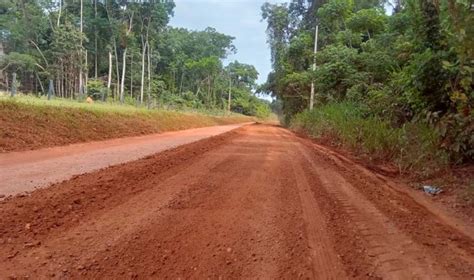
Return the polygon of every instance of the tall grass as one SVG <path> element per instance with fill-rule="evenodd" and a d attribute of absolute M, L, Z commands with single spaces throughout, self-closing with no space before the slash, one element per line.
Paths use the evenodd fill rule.
<path fill-rule="evenodd" d="M 83 100 L 76 100 L 60 98 L 56 97 L 48 101 L 45 96 L 39 97 L 31 95 L 18 94 L 18 95 L 12 98 L 7 92 L 0 92 L 0 102 L 14 102 L 21 103 L 35 107 L 52 107 L 75 108 L 92 112 L 99 113 L 97 114 L 108 112 L 128 115 L 133 114 L 148 115 L 153 116 L 158 112 L 178 112 L 181 114 L 200 114 L 212 116 L 221 116 L 244 117 L 243 115 L 232 112 L 229 114 L 226 110 L 218 109 L 209 109 L 203 108 L 199 109 L 191 108 L 183 108 L 175 109 L 168 107 L 155 108 L 151 110 L 147 109 L 146 105 L 139 106 L 126 103 L 122 104 L 117 102 L 108 101 L 104 102 L 97 101 L 92 104 L 87 103 Z"/>
<path fill-rule="evenodd" d="M 413 171 L 428 175 L 428 174 L 446 166 L 448 162 L 447 154 L 439 148 L 440 138 L 437 132 L 426 124 L 417 122 L 408 123 L 400 127 L 394 127 L 387 121 L 366 113 L 361 107 L 354 103 L 343 102 L 323 105 L 310 112 L 306 111 L 294 116 L 290 123 L 290 127 L 294 130 L 308 134 L 312 137 L 322 139 L 355 152 L 372 161 L 390 161 L 397 165 L 400 171 Z"/>

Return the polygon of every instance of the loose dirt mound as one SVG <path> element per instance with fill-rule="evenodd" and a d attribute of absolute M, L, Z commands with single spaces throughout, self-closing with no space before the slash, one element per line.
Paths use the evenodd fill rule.
<path fill-rule="evenodd" d="M 0 204 L 0 277 L 108 278 L 235 279 L 249 278 L 314 279 L 470 279 L 474 277 L 474 240 L 472 232 L 439 210 L 435 211 L 367 170 L 280 128 L 262 125 L 254 125 L 185 146 L 141 160 L 81 176 L 25 196 L 8 199 Z"/>
<path fill-rule="evenodd" d="M 141 111 L 127 112 L 99 110 L 94 109 L 95 104 L 89 104 L 90 108 L 59 107 L 53 106 L 23 103 L 3 100 L 0 104 L 0 152 L 27 150 L 83 142 L 155 133 L 208 126 L 247 122 L 252 118 L 242 117 L 216 117 L 197 114 L 189 114 L 165 111 Z"/>

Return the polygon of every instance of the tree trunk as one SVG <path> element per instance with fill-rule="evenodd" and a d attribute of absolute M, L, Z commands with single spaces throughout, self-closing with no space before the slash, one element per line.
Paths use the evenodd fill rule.
<path fill-rule="evenodd" d="M 227 109 L 229 115 L 231 111 L 231 96 L 232 84 L 232 80 L 229 76 L 229 85 L 228 100 Z"/>
<path fill-rule="evenodd" d="M 44 88 L 40 78 L 39 77 L 37 72 L 35 72 L 35 75 L 38 81 L 38 82 L 40 85 L 41 91 L 43 95 L 44 93 Z"/>
<path fill-rule="evenodd" d="M 310 96 L 310 100 L 309 109 L 312 110 L 313 110 L 314 104 L 315 90 L 315 86 L 314 81 L 312 78 L 311 85 Z M 318 45 L 318 25 L 316 25 L 314 47 L 314 55 L 315 57 L 316 56 Z M 316 70 L 316 58 L 314 57 L 313 60 L 312 68 L 313 72 Z"/>
<path fill-rule="evenodd" d="M 175 92 L 176 88 L 175 86 L 176 84 L 176 71 L 174 68 L 172 71 L 172 76 L 171 89 L 171 93 L 173 94 L 177 93 Z"/>
<path fill-rule="evenodd" d="M 134 58 L 133 53 L 132 51 L 130 54 L 130 95 L 133 100 L 133 56 Z"/>
<path fill-rule="evenodd" d="M 72 76 L 72 80 L 71 82 L 73 86 L 72 89 L 71 99 L 73 99 L 73 95 L 75 95 L 75 91 L 77 87 L 77 79 L 75 75 L 76 72 L 74 70 L 74 75 Z"/>
<path fill-rule="evenodd" d="M 57 23 L 57 27 L 59 27 L 60 23 L 61 14 L 62 10 L 62 0 L 59 0 L 59 5 L 58 14 Z"/>
<path fill-rule="evenodd" d="M 182 70 L 180 81 L 180 84 L 179 95 L 182 95 L 183 79 L 184 79 L 184 70 Z"/>
<path fill-rule="evenodd" d="M 212 101 L 211 86 L 211 77 L 212 76 L 208 75 L 208 94 L 207 92 L 208 98 L 208 106 L 211 107 L 212 105 Z"/>
<path fill-rule="evenodd" d="M 84 75 L 85 73 L 85 77 L 84 92 L 87 97 L 88 91 L 87 87 L 88 83 L 88 53 L 86 49 L 85 54 L 85 70 L 86 68 Z"/>
<path fill-rule="evenodd" d="M 38 85 L 36 79 L 31 79 L 33 84 L 33 92 L 37 97 L 38 95 Z M 34 75 L 33 73 L 32 75 Z"/>
<path fill-rule="evenodd" d="M 54 83 L 52 79 L 49 79 L 49 83 L 48 96 L 48 100 L 52 100 L 51 99 L 54 94 Z"/>
<path fill-rule="evenodd" d="M 61 90 L 59 72 L 56 78 L 56 89 L 55 91 L 57 92 L 58 96 L 61 96 Z"/>
<path fill-rule="evenodd" d="M 114 48 L 115 52 L 116 68 L 116 74 L 117 80 L 115 92 L 114 99 L 114 101 L 119 94 L 120 84 L 120 76 L 119 65 L 118 54 L 116 42 L 115 37 L 114 40 Z"/>
<path fill-rule="evenodd" d="M 109 66 L 108 75 L 107 90 L 107 94 L 109 94 L 112 80 L 112 72 L 113 64 L 112 57 L 112 53 L 113 52 L 109 51 Z"/>
<path fill-rule="evenodd" d="M 64 83 L 64 63 L 62 59 L 61 61 L 60 69 L 59 78 L 59 82 L 61 90 L 60 95 L 62 97 L 66 96 L 65 95 L 65 87 L 63 81 Z"/>
<path fill-rule="evenodd" d="M 151 101 L 151 46 L 150 46 L 148 41 L 147 40 L 148 52 L 148 64 L 147 62 L 148 70 L 148 87 L 147 91 L 148 101 L 148 106 L 150 109 Z"/>
<path fill-rule="evenodd" d="M 121 80 L 120 93 L 120 102 L 123 103 L 124 103 L 124 84 L 125 78 L 126 64 L 126 60 L 127 48 L 125 48 L 123 53 L 122 74 Z"/>
<path fill-rule="evenodd" d="M 98 77 L 98 35 L 97 28 L 98 27 L 94 26 L 95 30 L 94 34 L 95 38 L 95 43 L 94 41 L 95 46 L 95 50 L 94 75 L 95 79 L 99 78 Z M 97 19 L 97 0 L 94 0 L 94 18 Z"/>
<path fill-rule="evenodd" d="M 144 41 L 143 37 L 142 40 L 142 56 L 141 67 L 142 65 L 141 72 L 141 76 L 140 95 L 140 102 L 141 106 L 143 104 L 144 92 L 144 85 L 145 67 L 145 57 L 147 45 Z"/>
<path fill-rule="evenodd" d="M 17 85 L 16 80 L 17 74 L 15 71 L 12 75 L 12 80 L 11 93 L 11 97 L 14 97 L 16 95 L 17 89 Z"/>
<path fill-rule="evenodd" d="M 126 68 L 126 60 L 127 48 L 126 44 L 123 52 L 122 67 L 122 74 L 120 92 L 120 102 L 123 103 L 124 103 L 124 89 L 125 91 L 124 84 Z M 125 40 L 127 40 L 127 38 L 129 35 L 132 29 L 133 17 L 133 11 L 132 13 L 129 20 L 129 26 L 127 31 L 126 34 Z M 128 7 L 124 8 L 127 9 L 127 8 Z"/>
<path fill-rule="evenodd" d="M 80 0 L 80 32 L 81 36 L 80 43 L 80 56 L 79 75 L 79 95 L 82 96 L 83 92 L 83 64 L 82 66 L 83 60 L 83 42 L 82 38 L 83 32 L 83 0 Z"/>

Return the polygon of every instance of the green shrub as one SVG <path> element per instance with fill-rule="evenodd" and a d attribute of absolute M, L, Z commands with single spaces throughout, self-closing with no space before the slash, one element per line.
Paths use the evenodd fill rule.
<path fill-rule="evenodd" d="M 101 100 L 104 98 L 107 93 L 107 89 L 103 81 L 98 79 L 92 79 L 88 80 L 87 85 L 88 95 L 90 96 L 95 100 Z"/>
<path fill-rule="evenodd" d="M 304 132 L 315 138 L 329 139 L 333 144 L 342 146 L 375 161 L 390 161 L 396 164 L 401 171 L 411 170 L 422 173 L 432 172 L 447 165 L 447 153 L 439 147 L 441 138 L 438 132 L 433 128 L 421 122 L 411 122 L 399 127 L 393 127 L 389 122 L 371 114 L 361 106 L 350 102 L 330 103 L 316 108 L 312 111 L 305 111 L 294 116 L 291 121 L 291 129 Z"/>
<path fill-rule="evenodd" d="M 442 139 L 442 146 L 449 154 L 451 161 L 455 163 L 472 162 L 474 161 L 474 116 L 472 111 L 467 114 L 448 114 L 442 117 L 440 121 L 437 123 L 437 127 Z"/>
<path fill-rule="evenodd" d="M 191 92 L 185 92 L 181 95 L 173 94 L 165 90 L 158 98 L 160 106 L 171 109 L 199 109 L 204 107 L 201 101 L 198 96 Z"/>

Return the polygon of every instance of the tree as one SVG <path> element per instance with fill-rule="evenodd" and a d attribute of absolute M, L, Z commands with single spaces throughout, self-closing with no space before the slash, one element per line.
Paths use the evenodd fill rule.
<path fill-rule="evenodd" d="M 162 106 L 167 106 L 166 102 L 199 108 L 204 106 L 211 109 L 224 108 L 227 103 L 228 94 L 229 74 L 221 62 L 230 54 L 237 52 L 233 43 L 234 37 L 219 32 L 210 26 L 201 32 L 167 26 L 175 5 L 173 1 L 146 0 L 39 0 L 23 1 L 5 0 L 0 2 L 0 41 L 4 47 L 6 55 L 0 64 L 7 77 L 6 84 L 10 84 L 13 76 L 17 78 L 15 85 L 20 85 L 19 90 L 25 92 L 48 92 L 62 98 L 80 99 L 84 93 L 103 101 L 118 101 L 122 103 L 147 104 L 150 108 L 155 99 Z M 236 62 L 230 68 L 235 68 L 235 90 L 241 90 L 245 100 L 250 100 L 255 86 L 257 73 L 254 67 Z"/>
<path fill-rule="evenodd" d="M 347 21 L 347 25 L 350 30 L 354 32 L 358 32 L 367 35 L 367 39 L 369 39 L 375 35 L 384 31 L 386 24 L 386 17 L 383 10 L 379 9 L 363 9 L 358 11 L 350 17 Z"/>
<path fill-rule="evenodd" d="M 365 115 L 380 119 L 400 128 L 411 122 L 427 120 L 436 127 L 446 140 L 440 147 L 447 150 L 457 158 L 473 157 L 472 141 L 463 136 L 459 130 L 472 124 L 474 56 L 473 49 L 474 19 L 470 3 L 465 1 L 447 0 L 362 1 L 342 0 L 314 1 L 308 6 L 302 5 L 300 1 L 294 0 L 288 5 L 263 4 L 261 17 L 268 22 L 268 42 L 272 52 L 272 71 L 269 75 L 266 83 L 257 89 L 262 92 L 271 92 L 280 102 L 287 121 L 306 108 L 310 80 L 315 80 L 320 106 L 333 102 L 355 102 L 358 108 L 363 108 Z M 315 72 L 310 70 L 311 52 L 310 37 L 317 23 L 320 28 L 320 50 L 316 56 L 318 66 Z M 394 6 L 394 13 L 388 16 L 383 7 L 387 4 Z M 460 141 L 454 140 L 449 135 L 459 135 Z M 445 142 L 458 144 L 452 146 Z"/>

